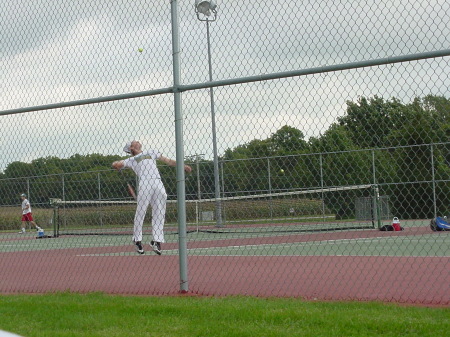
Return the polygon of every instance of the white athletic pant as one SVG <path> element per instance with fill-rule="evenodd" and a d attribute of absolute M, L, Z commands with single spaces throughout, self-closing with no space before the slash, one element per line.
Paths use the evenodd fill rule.
<path fill-rule="evenodd" d="M 152 209 L 152 230 L 153 240 L 159 242 L 165 242 L 163 229 L 164 227 L 166 208 L 167 194 L 161 179 L 152 179 L 147 181 L 140 181 L 137 198 L 137 207 L 135 215 L 133 241 L 142 241 L 142 232 L 144 220 L 149 204 Z"/>

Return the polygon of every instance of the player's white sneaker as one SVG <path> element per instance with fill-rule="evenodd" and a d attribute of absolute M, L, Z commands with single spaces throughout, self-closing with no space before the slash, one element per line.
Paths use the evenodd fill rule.
<path fill-rule="evenodd" d="M 162 253 L 161 244 L 160 242 L 152 241 L 151 240 L 151 245 L 153 249 L 153 250 L 156 254 L 161 255 Z"/>
<path fill-rule="evenodd" d="M 136 249 L 136 251 L 140 254 L 144 254 L 144 251 L 142 246 L 141 241 L 136 241 L 134 242 Z"/>

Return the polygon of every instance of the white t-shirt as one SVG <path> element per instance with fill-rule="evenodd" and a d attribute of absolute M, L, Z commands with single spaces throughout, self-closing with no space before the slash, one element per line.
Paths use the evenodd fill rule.
<path fill-rule="evenodd" d="M 22 203 L 22 210 L 23 214 L 31 213 L 31 206 L 28 200 L 26 199 L 24 199 Z M 30 207 L 26 208 L 24 208 L 28 205 Z"/>
<path fill-rule="evenodd" d="M 128 158 L 124 160 L 124 166 L 131 169 L 135 172 L 138 177 L 140 182 L 142 181 L 146 181 L 150 179 L 161 179 L 159 171 L 156 164 L 156 160 L 161 157 L 161 153 L 155 150 L 148 150 L 150 151 L 145 151 L 135 156 Z"/>

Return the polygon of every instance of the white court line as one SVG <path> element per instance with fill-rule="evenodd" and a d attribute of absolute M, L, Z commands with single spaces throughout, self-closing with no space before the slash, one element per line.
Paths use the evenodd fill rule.
<path fill-rule="evenodd" d="M 344 244 L 352 244 L 356 242 L 361 243 L 375 243 L 381 240 L 399 240 L 400 237 L 386 237 L 382 237 L 362 238 L 342 239 L 318 241 L 282 243 L 276 243 L 255 245 L 223 246 L 219 246 L 199 248 L 188 248 L 187 251 L 192 251 L 193 253 L 197 251 L 208 251 L 212 250 L 229 249 L 235 250 L 236 249 L 246 249 L 255 250 L 264 249 L 264 247 L 278 246 L 314 246 Z M 331 255 L 327 254 L 321 255 L 316 255 L 257 255 L 260 256 L 284 256 L 288 257 L 295 256 L 346 256 L 365 257 L 369 256 L 386 257 L 394 257 L 399 255 L 365 255 L 335 254 Z M 408 243 L 423 241 L 419 238 L 406 240 L 402 238 L 399 243 Z M 173 255 L 178 253 L 178 249 L 173 249 L 169 250 L 164 250 L 163 253 Z M 102 254 L 87 254 L 75 255 L 78 256 L 104 256 L 109 253 Z M 210 256 L 250 256 L 245 254 L 238 255 L 219 254 Z M 418 256 L 407 255 L 407 257 L 436 257 L 440 258 L 448 256 L 426 256 L 422 255 Z M 128 254 L 128 252 L 121 253 L 113 253 L 108 256 L 116 254 Z M 117 245 L 109 245 L 113 247 Z M 431 243 L 435 243 L 436 241 L 430 242 Z M 441 241 L 445 243 L 445 240 Z M 135 254 L 129 253 L 133 255 Z"/>
<path fill-rule="evenodd" d="M 380 255 L 342 254 L 296 254 L 279 254 L 275 255 L 271 254 L 259 255 L 237 254 L 205 254 L 201 255 L 191 255 L 194 256 L 227 257 L 296 257 L 310 257 L 314 256 L 331 257 L 395 257 L 422 258 L 450 258 L 450 255 L 438 256 L 416 255 Z M 139 256 L 134 252 L 118 252 L 114 253 L 86 254 L 75 255 L 78 257 L 93 257 L 116 256 Z M 197 251 L 203 251 L 214 250 L 224 248 L 243 248 L 244 246 L 229 246 L 227 247 L 219 247 L 197 248 L 188 249 L 188 251 L 193 251 L 194 254 L 196 250 Z M 178 254 L 178 250 L 163 250 L 163 255 L 174 256 Z M 260 246 L 246 246 L 244 247 L 249 247 L 255 250 L 260 249 Z M 144 256 L 156 255 L 149 250 Z"/>
<path fill-rule="evenodd" d="M 41 246 L 37 246 L 37 243 L 33 243 L 24 245 L 26 244 L 19 245 L 15 244 L 13 245 L 0 245 L 0 249 L 3 248 L 11 247 L 22 248 L 26 247 L 27 248 L 43 248 L 40 250 L 47 250 L 66 249 L 70 249 L 86 247 L 98 248 L 107 247 L 117 247 L 121 245 L 113 244 L 107 244 L 99 246 L 99 245 L 82 244 L 82 243 L 74 245 L 65 245 L 63 244 L 59 245 Z M 25 250 L 20 250 L 23 251 L 27 251 Z"/>
<path fill-rule="evenodd" d="M 273 246 L 300 245 L 304 246 L 313 245 L 334 244 L 349 243 L 353 243 L 354 241 L 358 241 L 358 243 L 375 242 L 379 241 L 382 239 L 387 239 L 392 240 L 400 238 L 398 237 L 374 237 L 372 238 L 363 238 L 343 239 L 329 240 L 315 241 L 299 242 L 277 243 L 264 244 L 256 245 L 257 244 L 250 245 L 228 246 L 223 247 L 223 246 L 212 247 L 198 248 L 190 248 L 187 250 L 204 250 L 220 248 L 233 248 L 258 247 Z M 400 240 L 403 242 L 409 243 L 413 241 L 417 241 L 418 242 L 423 240 L 417 239 L 411 239 L 409 240 Z M 436 241 L 430 242 L 435 243 Z"/>

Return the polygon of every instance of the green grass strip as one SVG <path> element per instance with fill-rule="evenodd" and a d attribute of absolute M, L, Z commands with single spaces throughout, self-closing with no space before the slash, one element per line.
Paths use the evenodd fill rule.
<path fill-rule="evenodd" d="M 115 296 L 98 293 L 85 294 L 58 293 L 41 295 L 0 295 L 0 328 L 27 337 L 64 336 L 140 336 L 156 336 L 160 337 L 183 336 L 216 336 L 237 337 L 272 336 L 277 337 L 294 336 L 445 336 L 450 330 L 450 309 L 410 306 L 402 306 L 393 304 L 346 302 L 306 302 L 299 299 L 238 297 L 149 297 Z"/>

